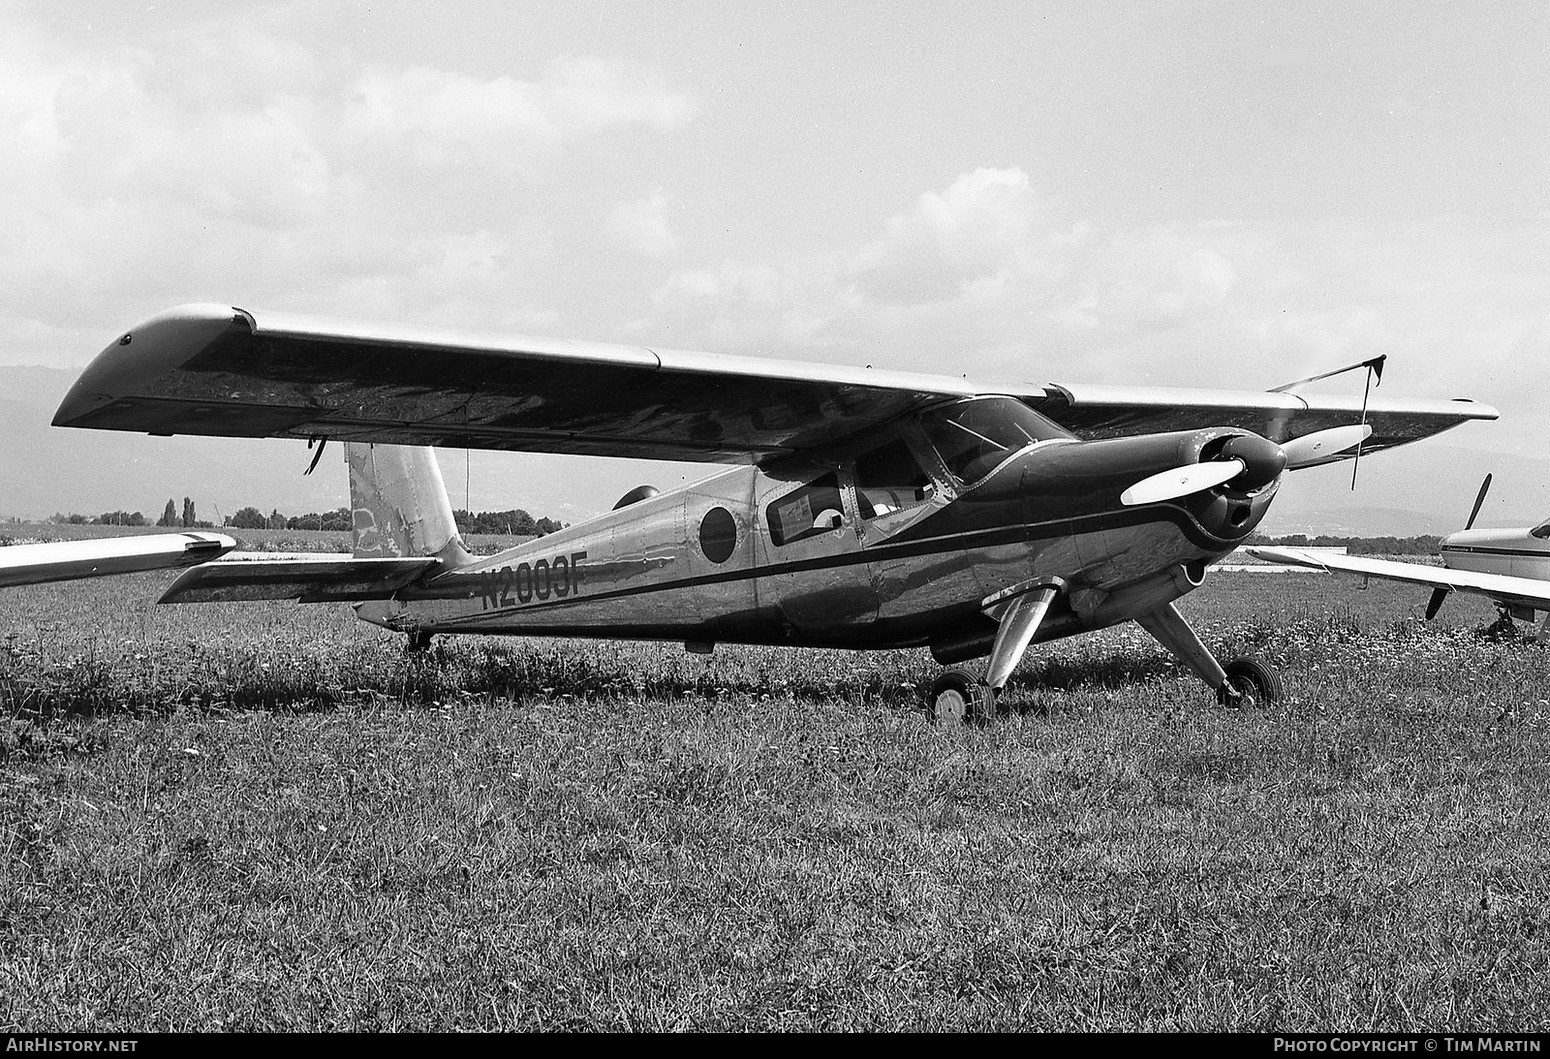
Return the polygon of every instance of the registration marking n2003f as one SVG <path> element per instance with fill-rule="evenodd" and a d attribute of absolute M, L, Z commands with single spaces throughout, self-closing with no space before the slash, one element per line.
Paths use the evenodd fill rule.
<path fill-rule="evenodd" d="M 484 610 L 508 608 L 580 594 L 583 579 L 579 564 L 588 556 L 585 550 L 543 559 L 504 566 L 484 572 L 481 576 L 482 605 Z"/>

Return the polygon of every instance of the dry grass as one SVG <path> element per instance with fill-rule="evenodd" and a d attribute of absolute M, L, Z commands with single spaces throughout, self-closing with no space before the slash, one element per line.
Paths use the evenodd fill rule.
<path fill-rule="evenodd" d="M 874 1029 L 913 1028 L 1359 1030 L 1534 1029 L 1545 1022 L 1550 683 L 1540 648 L 1476 638 L 1486 607 L 1454 599 L 1436 627 L 1415 620 L 1424 592 L 1311 577 L 1223 575 L 1184 603 L 1209 643 L 1267 654 L 1282 664 L 1292 699 L 1266 711 L 1223 711 L 1135 628 L 1041 647 L 1025 665 L 1012 712 L 988 730 L 937 730 L 920 722 L 913 688 L 936 672 L 923 652 L 879 654 L 724 648 L 707 661 L 669 645 L 459 639 L 418 660 L 341 607 L 152 607 L 162 576 L 7 590 L 0 660 L 0 1029 Z"/>

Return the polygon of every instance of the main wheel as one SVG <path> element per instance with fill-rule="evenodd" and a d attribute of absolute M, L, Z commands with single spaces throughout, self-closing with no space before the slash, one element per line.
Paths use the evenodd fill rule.
<path fill-rule="evenodd" d="M 1283 682 L 1278 671 L 1258 656 L 1243 656 L 1229 662 L 1224 668 L 1229 686 L 1243 697 L 1235 704 L 1244 706 L 1269 705 L 1281 701 L 1285 695 Z M 1224 688 L 1219 693 L 1219 699 L 1225 704 L 1231 701 Z"/>
<path fill-rule="evenodd" d="M 983 725 L 993 720 L 996 712 L 995 692 L 967 670 L 954 668 L 946 670 L 937 677 L 930 689 L 926 706 L 928 718 L 934 723 Z"/>

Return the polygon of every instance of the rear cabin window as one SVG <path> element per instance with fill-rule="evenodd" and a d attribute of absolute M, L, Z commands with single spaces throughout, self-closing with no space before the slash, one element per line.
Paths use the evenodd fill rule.
<path fill-rule="evenodd" d="M 857 458 L 856 467 L 856 487 L 860 518 L 871 519 L 922 503 L 932 495 L 933 484 L 904 441 L 897 440 Z"/>
<path fill-rule="evenodd" d="M 771 503 L 768 509 L 768 521 L 772 540 L 775 545 L 785 545 L 835 529 L 843 525 L 843 502 L 836 474 L 830 473 Z"/>
<path fill-rule="evenodd" d="M 969 400 L 926 412 L 920 419 L 928 436 L 947 468 L 964 483 L 972 483 L 980 480 L 1013 453 L 1037 441 L 1071 436 L 1015 398 L 998 398 Z"/>

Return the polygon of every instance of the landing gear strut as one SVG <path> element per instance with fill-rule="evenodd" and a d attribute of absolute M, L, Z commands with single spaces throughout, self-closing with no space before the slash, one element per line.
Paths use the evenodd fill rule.
<path fill-rule="evenodd" d="M 1242 707 L 1275 703 L 1284 697 L 1284 689 L 1278 673 L 1261 659 L 1247 656 L 1232 660 L 1224 670 L 1171 602 L 1135 619 L 1178 659 L 1216 691 L 1218 702 L 1224 705 Z"/>
<path fill-rule="evenodd" d="M 1063 582 L 1026 582 L 986 599 L 983 610 L 1000 623 L 983 680 L 960 668 L 946 670 L 932 683 L 926 702 L 927 716 L 935 723 L 986 724 L 996 716 L 996 698 L 1035 636 L 1057 592 L 1065 589 Z M 1238 657 L 1223 667 L 1204 645 L 1171 601 L 1135 619 L 1166 648 L 1213 689 L 1220 704 L 1241 708 L 1271 704 L 1284 699 L 1284 685 L 1278 672 L 1263 659 L 1253 656 Z"/>
<path fill-rule="evenodd" d="M 405 649 L 412 654 L 422 652 L 429 647 L 434 632 L 428 629 L 416 629 L 408 634 L 408 641 Z"/>
<path fill-rule="evenodd" d="M 993 720 L 997 712 L 996 699 L 1033 640 L 1057 593 L 1066 587 L 1063 581 L 1052 578 L 1025 582 L 989 596 L 982 604 L 983 611 L 1000 623 L 983 681 L 966 670 L 955 668 L 944 671 L 933 683 L 927 699 L 927 714 L 934 723 L 986 724 Z"/>

